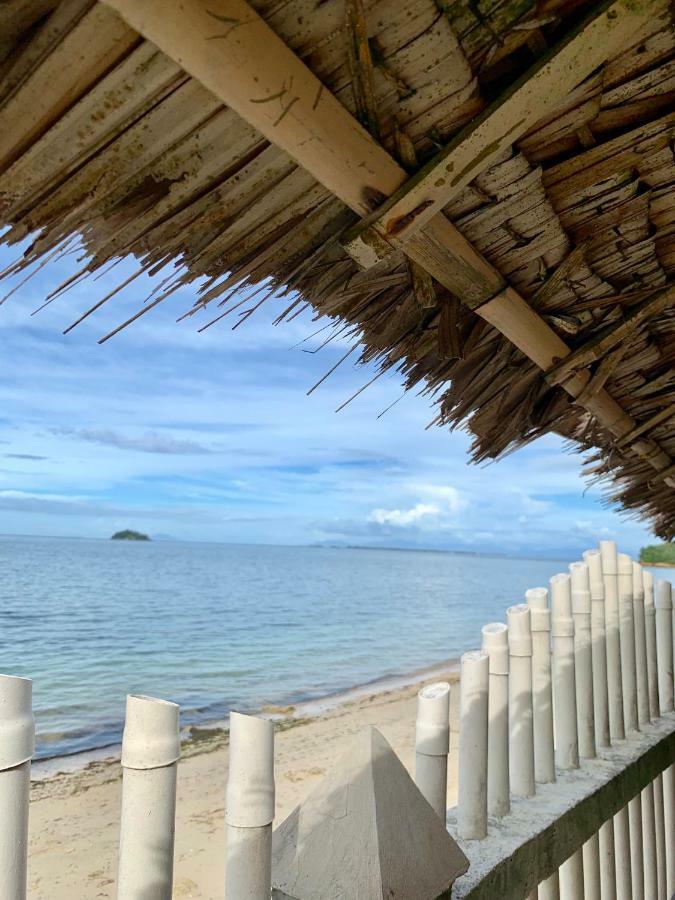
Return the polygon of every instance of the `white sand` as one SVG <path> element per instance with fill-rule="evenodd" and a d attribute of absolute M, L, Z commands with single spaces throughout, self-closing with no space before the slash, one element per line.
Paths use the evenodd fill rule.
<path fill-rule="evenodd" d="M 92 763 L 86 770 L 59 775 L 34 783 L 30 823 L 29 900 L 79 900 L 114 897 L 121 781 L 118 759 Z M 458 668 L 454 661 L 441 669 L 420 673 L 419 680 L 411 685 L 366 693 L 362 688 L 345 696 L 344 701 L 311 718 L 285 720 L 278 725 L 275 745 L 278 825 L 307 794 L 346 747 L 352 735 L 371 723 L 379 728 L 412 773 L 417 690 L 423 684 L 440 679 L 456 681 Z M 228 762 L 227 737 L 221 732 L 189 743 L 179 767 L 174 897 L 219 900 L 224 894 L 224 796 Z M 449 804 L 454 804 L 456 792 L 456 767 L 451 759 L 448 793 Z M 456 719 L 453 715 L 453 737 L 456 741 Z M 319 708 L 313 704 L 300 713 Z"/>

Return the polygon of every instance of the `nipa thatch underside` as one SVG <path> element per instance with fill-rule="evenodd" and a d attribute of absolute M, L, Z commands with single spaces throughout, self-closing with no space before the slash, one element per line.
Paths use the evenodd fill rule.
<path fill-rule="evenodd" d="M 474 459 L 494 458 L 552 429 L 590 452 L 589 471 L 610 485 L 609 499 L 649 521 L 662 538 L 675 535 L 675 491 L 628 443 L 617 440 L 490 325 L 421 273 L 398 251 L 365 272 L 344 251 L 338 238 L 357 217 L 310 175 L 102 4 L 86 0 L 8 0 L 0 6 L 0 223 L 10 226 L 3 239 L 13 244 L 33 234 L 35 240 L 11 273 L 63 252 L 81 235 L 88 254 L 83 276 L 129 253 L 139 259 L 139 273 L 158 271 L 169 261 L 180 262 L 158 296 L 138 311 L 144 315 L 181 285 L 206 276 L 192 314 L 213 308 L 209 323 L 233 313 L 241 319 L 271 297 L 280 322 L 308 304 L 361 344 L 361 358 L 403 372 L 407 389 L 420 385 L 437 403 L 436 423 L 471 427 Z M 675 34 L 662 26 L 595 72 L 446 206 L 445 214 L 574 350 L 597 337 L 601 351 L 588 359 L 594 386 L 603 385 L 660 449 L 675 461 L 675 313 L 670 303 L 611 338 L 611 330 L 675 280 Z M 590 0 L 365 0 L 363 7 L 372 67 L 368 100 L 349 49 L 351 0 L 255 0 L 251 4 L 286 43 L 411 173 L 467 125 L 591 8 Z"/>

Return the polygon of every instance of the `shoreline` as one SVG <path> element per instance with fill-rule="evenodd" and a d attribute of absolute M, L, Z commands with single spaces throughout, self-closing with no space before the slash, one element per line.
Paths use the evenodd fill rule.
<path fill-rule="evenodd" d="M 334 691 L 319 697 L 282 705 L 270 704 L 258 709 L 246 709 L 247 713 L 256 714 L 272 720 L 284 730 L 321 716 L 344 705 L 377 695 L 391 693 L 448 674 L 459 673 L 459 658 L 455 657 L 404 673 L 384 675 L 370 681 Z M 121 742 L 103 747 L 40 759 L 33 762 L 31 769 L 31 781 L 36 783 L 78 774 L 92 767 L 104 766 L 118 763 L 121 756 Z M 181 758 L 188 758 L 198 753 L 205 753 L 217 749 L 228 741 L 229 721 L 221 717 L 195 725 L 181 726 Z"/>
<path fill-rule="evenodd" d="M 450 715 L 450 747 L 447 806 L 456 804 L 458 752 L 458 661 L 452 660 L 411 673 L 380 679 L 368 685 L 359 685 L 320 701 L 303 704 L 291 710 L 272 709 L 266 714 L 277 718 L 275 729 L 275 825 L 286 819 L 332 769 L 341 755 L 351 753 L 350 744 L 363 730 L 373 726 L 379 730 L 412 776 L 415 763 L 415 726 L 418 690 L 424 685 L 443 679 L 453 684 Z M 52 777 L 32 781 L 29 827 L 28 897 L 32 900 L 71 900 L 75 897 L 115 898 L 122 785 L 122 770 L 118 758 L 109 756 L 77 770 L 58 774 L 58 763 Z M 182 744 L 182 755 L 177 774 L 176 834 L 173 897 L 177 900 L 219 900 L 225 875 L 225 798 L 229 759 L 229 735 L 224 728 L 200 729 Z"/>

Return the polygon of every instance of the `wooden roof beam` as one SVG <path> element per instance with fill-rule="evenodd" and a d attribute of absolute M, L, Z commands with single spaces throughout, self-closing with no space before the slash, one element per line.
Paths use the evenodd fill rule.
<path fill-rule="evenodd" d="M 366 131 L 245 0 L 212 0 L 207 6 L 198 0 L 106 0 L 124 19 L 269 139 L 288 153 L 330 191 L 361 216 L 372 211 L 408 179 L 405 171 Z M 461 300 L 502 333 L 544 372 L 571 352 L 568 346 L 443 214 L 438 214 L 402 244 L 406 254 Z M 584 406 L 617 439 L 631 431 L 637 424 L 603 388 L 584 402 Z M 641 441 L 631 447 L 661 472 L 673 462 L 654 442 Z M 576 399 L 591 378 L 585 370 L 566 380 L 563 388 Z M 643 6 L 631 0 L 620 0 L 631 6 Z M 650 15 L 654 15 L 654 2 L 649 2 Z"/>
<path fill-rule="evenodd" d="M 669 0 L 657 0 L 636 4 L 629 0 L 602 0 L 580 25 L 537 61 L 535 65 L 442 149 L 430 162 L 414 175 L 379 208 L 345 235 L 344 244 L 349 253 L 365 268 L 374 264 L 391 249 L 374 239 L 374 233 L 397 247 L 406 241 L 437 214 L 475 178 L 495 161 L 538 121 L 558 106 L 572 90 L 603 63 L 638 41 L 656 17 L 669 15 Z"/>

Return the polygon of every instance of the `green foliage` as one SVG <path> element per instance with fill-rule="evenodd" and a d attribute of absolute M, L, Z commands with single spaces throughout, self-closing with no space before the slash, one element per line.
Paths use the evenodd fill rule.
<path fill-rule="evenodd" d="M 111 539 L 114 540 L 149 541 L 150 539 L 148 536 L 142 533 L 129 529 L 124 529 L 126 530 L 119 531 L 114 534 Z"/>
<path fill-rule="evenodd" d="M 652 545 L 642 548 L 640 552 L 640 562 L 649 565 L 670 565 L 675 566 L 675 543 L 670 542 L 657 545 Z"/>

